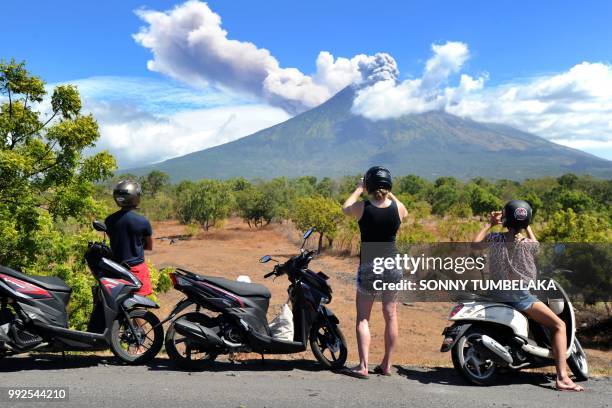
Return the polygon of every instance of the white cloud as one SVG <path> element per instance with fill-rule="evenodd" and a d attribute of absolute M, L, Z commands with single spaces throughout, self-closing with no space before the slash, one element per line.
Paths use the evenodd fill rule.
<path fill-rule="evenodd" d="M 536 134 L 561 144 L 585 150 L 611 158 L 609 146 L 612 141 L 612 66 L 607 64 L 583 62 L 562 73 L 489 88 L 467 94 L 456 102 L 445 107 L 448 112 L 480 121 L 504 123 Z M 608 153 L 598 153 L 599 146 Z"/>
<path fill-rule="evenodd" d="M 152 114 L 138 110 L 130 106 L 115 102 L 86 101 L 85 109 L 92 112 L 100 124 L 101 137 L 95 150 L 108 149 L 116 158 L 121 168 L 129 168 L 164 160 L 225 143 L 250 134 L 288 119 L 288 114 L 281 109 L 263 105 L 230 106 L 183 111 L 165 115 Z"/>
<path fill-rule="evenodd" d="M 486 74 L 476 79 L 463 73 L 458 87 L 446 87 L 449 77 L 459 71 L 469 56 L 468 46 L 460 42 L 447 42 L 443 44 L 432 44 L 433 55 L 426 63 L 422 78 L 410 79 L 399 82 L 392 78 L 376 82 L 369 86 L 361 88 L 357 93 L 353 106 L 353 112 L 374 120 L 385 119 L 434 110 L 442 109 L 448 104 L 454 103 L 469 93 L 483 88 Z"/>
<path fill-rule="evenodd" d="M 434 54 L 426 63 L 424 74 L 421 81 L 421 87 L 425 90 L 434 90 L 446 82 L 449 76 L 459 71 L 469 56 L 468 46 L 464 43 L 460 42 L 447 42 L 444 44 L 432 44 L 432 50 Z"/>
<path fill-rule="evenodd" d="M 221 27 L 221 17 L 210 9 L 207 4 L 196 0 L 191 0 L 164 12 L 142 9 L 135 12 L 147 25 L 133 36 L 138 43 L 152 51 L 153 59 L 146 64 L 150 70 L 164 74 L 181 81 L 198 86 L 212 85 L 248 93 L 262 98 L 273 105 L 281 107 L 291 113 L 297 113 L 321 104 L 345 86 L 368 77 L 372 72 L 389 74 L 397 71 L 393 58 L 387 54 L 378 54 L 374 56 L 358 55 L 350 59 L 344 58 L 335 59 L 329 52 L 321 52 L 317 59 L 317 71 L 311 76 L 295 68 L 282 68 L 277 60 L 267 49 L 258 47 L 252 43 L 228 38 L 228 33 Z M 382 68 L 376 64 L 386 64 Z"/>

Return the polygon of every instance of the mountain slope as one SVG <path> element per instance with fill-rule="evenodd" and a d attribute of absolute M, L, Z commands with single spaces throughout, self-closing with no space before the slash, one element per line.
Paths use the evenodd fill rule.
<path fill-rule="evenodd" d="M 612 163 L 580 151 L 555 144 L 537 136 L 502 125 L 481 123 L 440 112 L 431 112 L 415 115 L 408 115 L 395 119 L 372 121 L 350 112 L 355 91 L 348 87 L 323 104 L 282 123 L 229 143 L 130 171 L 139 175 L 155 169 L 167 172 L 173 180 L 243 176 L 249 179 L 307 175 L 332 177 L 360 173 L 373 164 L 388 166 L 394 174 L 418 174 L 429 179 L 448 174 L 463 179 L 479 176 L 491 178 L 523 179 L 550 175 L 554 176 L 569 172 L 590 174 L 601 177 L 612 177 Z"/>

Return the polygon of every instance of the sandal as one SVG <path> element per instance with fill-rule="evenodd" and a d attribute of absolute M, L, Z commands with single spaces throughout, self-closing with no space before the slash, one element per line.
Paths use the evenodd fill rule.
<path fill-rule="evenodd" d="M 353 370 L 349 368 L 345 368 L 341 370 L 338 373 L 343 374 L 354 378 L 366 380 L 370 377 L 369 376 Z"/>
<path fill-rule="evenodd" d="M 385 376 L 389 376 L 393 375 L 389 372 L 386 372 L 382 369 L 381 365 L 379 365 L 375 367 L 373 371 L 376 374 Z"/>

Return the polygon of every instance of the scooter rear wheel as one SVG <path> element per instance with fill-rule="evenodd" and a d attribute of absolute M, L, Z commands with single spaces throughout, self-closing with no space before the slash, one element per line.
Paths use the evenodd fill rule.
<path fill-rule="evenodd" d="M 156 315 L 149 311 L 141 309 L 135 309 L 128 312 L 129 318 L 140 336 L 141 341 L 135 338 L 125 318 L 121 316 L 114 321 L 111 330 L 111 349 L 114 355 L 126 363 L 133 365 L 143 364 L 153 359 L 159 352 L 163 344 L 163 328 L 159 320 Z"/>
<path fill-rule="evenodd" d="M 316 321 L 311 329 L 310 338 L 310 344 L 312 352 L 319 363 L 328 368 L 335 369 L 342 368 L 346 362 L 348 352 L 345 338 L 340 328 L 335 323 L 329 322 L 322 322 Z"/>
<path fill-rule="evenodd" d="M 481 355 L 475 346 L 486 332 L 477 327 L 472 327 L 457 340 L 451 351 L 453 366 L 458 373 L 469 382 L 475 385 L 485 386 L 494 384 L 498 372 L 498 368 L 494 362 Z"/>
<path fill-rule="evenodd" d="M 211 322 L 209 317 L 201 313 L 191 312 L 182 315 L 175 319 L 170 325 L 166 333 L 165 344 L 166 351 L 171 361 L 184 370 L 202 370 L 209 364 L 215 360 L 218 354 L 205 351 L 198 349 L 195 344 L 191 344 L 190 340 L 176 332 L 174 324 L 177 320 L 184 319 L 191 322 L 194 322 L 206 327 L 211 327 Z"/>

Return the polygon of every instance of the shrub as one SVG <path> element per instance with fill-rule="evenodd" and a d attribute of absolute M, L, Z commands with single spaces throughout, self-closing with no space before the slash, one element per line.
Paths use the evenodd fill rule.
<path fill-rule="evenodd" d="M 557 211 L 551 216 L 539 236 L 540 240 L 551 242 L 581 242 L 585 243 L 594 242 L 610 242 L 612 239 L 612 223 L 609 217 L 587 214 L 584 213 L 578 214 L 571 209 Z"/>
<path fill-rule="evenodd" d="M 321 251 L 323 247 L 323 238 L 326 237 L 331 245 L 336 234 L 338 222 L 343 218 L 341 207 L 335 200 L 320 196 L 300 197 L 296 202 L 292 212 L 291 217 L 297 228 L 304 231 L 313 226 L 319 234 L 318 250 Z"/>
<path fill-rule="evenodd" d="M 236 205 L 239 216 L 251 226 L 260 227 L 271 222 L 275 214 L 275 205 L 273 201 L 273 196 L 267 194 L 259 188 L 250 186 L 235 193 L 236 199 Z"/>
<path fill-rule="evenodd" d="M 195 183 L 185 183 L 179 186 L 179 194 L 178 213 L 180 220 L 184 223 L 189 223 L 193 221 L 199 223 L 206 231 L 217 222 L 223 220 L 228 217 L 233 206 L 233 197 L 230 186 L 226 183 L 214 180 L 202 180 Z"/>

